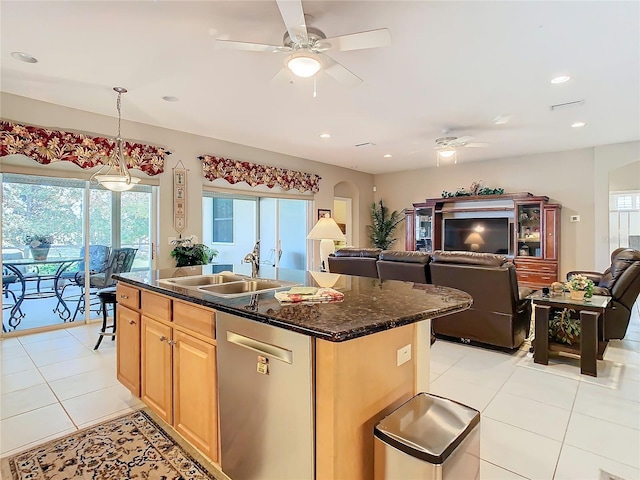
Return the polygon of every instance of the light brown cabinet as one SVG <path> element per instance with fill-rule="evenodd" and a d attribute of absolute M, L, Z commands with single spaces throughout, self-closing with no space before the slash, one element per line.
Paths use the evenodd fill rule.
<path fill-rule="evenodd" d="M 503 244 L 494 253 L 505 254 L 514 259 L 520 285 L 538 288 L 549 285 L 558 280 L 559 269 L 560 227 L 560 205 L 549 203 L 549 198 L 528 193 L 472 196 L 427 199 L 423 202 L 413 204 L 413 208 L 405 210 L 405 249 L 427 251 L 456 249 L 467 249 L 471 251 L 479 246 L 469 240 L 471 231 L 456 230 L 448 233 L 447 221 L 452 218 L 451 224 L 467 218 L 469 221 L 487 219 L 503 219 L 504 224 L 501 228 L 504 235 Z M 458 247 L 446 246 L 446 238 Z M 455 241 L 456 235 L 461 237 Z"/>
<path fill-rule="evenodd" d="M 215 311 L 145 290 L 138 292 L 141 311 L 136 311 L 122 305 L 118 305 L 118 379 L 126 386 L 160 417 L 211 460 L 218 462 L 219 450 L 216 347 L 215 334 Z M 136 369 L 138 384 L 137 393 L 129 385 Z M 137 333 L 121 329 L 130 326 L 133 331 L 132 319 L 136 321 Z"/>

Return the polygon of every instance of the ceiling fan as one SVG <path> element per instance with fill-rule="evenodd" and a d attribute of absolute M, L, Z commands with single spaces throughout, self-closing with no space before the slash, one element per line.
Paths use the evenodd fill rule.
<path fill-rule="evenodd" d="M 217 39 L 216 44 L 218 48 L 264 52 L 283 52 L 288 54 L 285 60 L 285 66 L 273 80 L 291 73 L 299 77 L 313 77 L 321 70 L 340 82 L 347 84 L 359 84 L 362 79 L 342 65 L 331 58 L 324 52 L 333 51 L 346 51 L 380 47 L 389 45 L 391 40 L 389 30 L 385 28 L 328 38 L 320 29 L 306 25 L 311 16 L 304 14 L 301 0 L 276 0 L 280 12 L 287 30 L 283 38 L 283 45 L 272 45 Z"/>
<path fill-rule="evenodd" d="M 440 159 L 447 159 L 454 158 L 454 163 L 457 163 L 456 148 L 471 147 L 475 148 L 482 147 L 488 147 L 490 143 L 478 142 L 471 142 L 475 138 L 471 136 L 456 137 L 454 136 L 443 136 L 435 140 L 436 146 L 434 147 L 437 152 L 437 166 L 439 166 Z"/>

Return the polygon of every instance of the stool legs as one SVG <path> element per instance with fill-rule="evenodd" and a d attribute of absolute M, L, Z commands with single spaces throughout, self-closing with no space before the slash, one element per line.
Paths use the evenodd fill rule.
<path fill-rule="evenodd" d="M 96 344 L 94 350 L 98 349 L 104 336 L 107 335 L 112 335 L 112 341 L 116 340 L 115 339 L 116 329 L 116 307 L 115 303 L 101 301 L 102 307 L 103 321 L 101 330 Z M 107 308 L 109 304 L 113 305 L 113 324 L 110 326 L 107 325 L 107 317 L 108 313 Z M 105 331 L 110 327 L 112 328 L 112 332 Z"/>

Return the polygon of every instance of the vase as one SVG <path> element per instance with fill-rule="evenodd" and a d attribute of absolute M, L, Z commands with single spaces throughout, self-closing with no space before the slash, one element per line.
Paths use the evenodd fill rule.
<path fill-rule="evenodd" d="M 39 261 L 46 260 L 49 252 L 49 246 L 44 246 L 46 247 L 30 247 L 31 253 L 33 259 Z"/>
<path fill-rule="evenodd" d="M 571 290 L 570 292 L 570 296 L 571 300 L 576 300 L 583 301 L 586 293 L 585 291 L 581 291 Z"/>

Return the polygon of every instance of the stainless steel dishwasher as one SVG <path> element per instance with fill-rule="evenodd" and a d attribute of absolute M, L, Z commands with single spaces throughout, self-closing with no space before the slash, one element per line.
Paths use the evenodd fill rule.
<path fill-rule="evenodd" d="M 314 438 L 312 344 L 310 337 L 283 329 L 225 313 L 218 313 L 216 319 L 219 395 L 221 458 L 222 471 L 234 480 L 310 480 L 314 478 Z"/>

